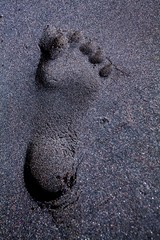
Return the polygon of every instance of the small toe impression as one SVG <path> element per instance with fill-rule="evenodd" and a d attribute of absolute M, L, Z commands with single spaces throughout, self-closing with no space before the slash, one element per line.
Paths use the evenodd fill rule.
<path fill-rule="evenodd" d="M 66 38 L 60 33 L 53 39 L 52 45 L 52 49 L 58 49 L 65 48 L 67 44 Z"/>
<path fill-rule="evenodd" d="M 102 51 L 101 50 L 97 50 L 96 53 L 95 53 L 89 57 L 89 59 L 90 63 L 95 64 L 99 64 L 103 62 L 104 60 L 104 56 Z"/>
<path fill-rule="evenodd" d="M 82 37 L 82 32 L 78 31 L 74 31 L 70 33 L 68 37 L 68 42 L 71 44 L 77 44 L 81 41 L 83 36 Z"/>
<path fill-rule="evenodd" d="M 94 53 L 95 51 L 95 44 L 94 46 L 93 42 L 89 41 L 90 42 L 84 43 L 82 44 L 79 49 L 80 49 L 81 52 L 85 55 L 90 55 Z"/>
<path fill-rule="evenodd" d="M 101 69 L 100 69 L 99 73 L 100 77 L 107 77 L 111 74 L 112 70 L 112 64 L 110 63 L 111 64 L 107 64 Z"/>

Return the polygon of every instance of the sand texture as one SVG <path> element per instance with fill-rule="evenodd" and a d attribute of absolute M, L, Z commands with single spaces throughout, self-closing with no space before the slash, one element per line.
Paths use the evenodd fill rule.
<path fill-rule="evenodd" d="M 27 0 L 7 1 L 1 0 L 0 5 L 1 59 L 0 66 L 1 70 L 0 91 L 0 190 L 0 239 L 12 240 L 16 239 L 29 240 L 67 240 L 108 240 L 112 239 L 121 240 L 134 240 L 160 239 L 160 106 L 160 64 L 159 47 L 160 37 L 158 13 L 160 6 L 159 0 L 122 1 L 88 0 L 65 1 L 51 0 L 45 1 Z M 52 29 L 43 33 L 45 27 L 50 25 Z M 63 29 L 63 33 L 58 29 Z"/>

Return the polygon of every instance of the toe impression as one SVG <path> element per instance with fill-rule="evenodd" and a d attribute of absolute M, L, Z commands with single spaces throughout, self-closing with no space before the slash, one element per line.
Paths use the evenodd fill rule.
<path fill-rule="evenodd" d="M 100 77 L 107 77 L 111 74 L 112 70 L 112 64 L 110 63 L 111 64 L 107 64 L 102 68 L 100 69 L 99 73 Z"/>

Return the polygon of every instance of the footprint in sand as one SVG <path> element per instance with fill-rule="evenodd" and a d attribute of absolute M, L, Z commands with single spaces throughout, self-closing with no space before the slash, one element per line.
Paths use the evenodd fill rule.
<path fill-rule="evenodd" d="M 24 170 L 25 183 L 28 190 L 35 199 L 41 201 L 50 202 L 53 207 L 58 207 L 63 199 L 62 204 L 67 202 L 76 184 L 77 169 L 79 165 L 79 161 L 76 156 L 76 150 L 78 146 L 78 127 L 87 110 L 98 95 L 98 91 L 102 85 L 101 81 L 101 77 L 108 77 L 112 69 L 112 64 L 107 62 L 103 51 L 92 41 L 84 37 L 82 33 L 78 31 L 67 31 L 48 26 L 44 30 L 39 45 L 41 51 L 41 55 L 36 74 L 38 111 L 35 118 L 35 130 L 33 134 L 32 140 L 28 146 Z"/>

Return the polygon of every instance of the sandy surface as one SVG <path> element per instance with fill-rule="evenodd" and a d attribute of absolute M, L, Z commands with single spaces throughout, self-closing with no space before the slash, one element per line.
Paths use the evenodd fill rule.
<path fill-rule="evenodd" d="M 158 13 L 160 5 L 158 0 L 152 1 L 147 0 L 133 1 L 92 1 L 88 0 L 82 1 L 1 1 L 0 5 L 1 45 L 1 79 L 0 83 L 1 109 L 0 127 L 1 135 L 0 139 L 1 163 L 0 167 L 1 179 L 0 214 L 1 229 L 0 239 L 38 239 L 127 239 L 160 239 L 160 233 L 160 153 L 160 86 L 159 82 L 160 76 L 160 57 L 158 47 L 160 32 L 158 26 L 159 20 Z M 31 197 L 25 188 L 23 174 L 24 161 L 28 144 L 33 126 L 33 117 L 36 110 L 35 73 L 39 58 L 40 52 L 38 48 L 38 42 L 44 27 L 49 23 L 61 28 L 83 30 L 87 36 L 95 39 L 105 50 L 114 63 L 121 68 L 130 73 L 128 77 L 115 71 L 104 83 L 104 87 L 93 107 L 89 109 L 81 128 L 81 141 L 84 145 L 83 156 L 84 161 L 80 168 L 77 181 L 82 191 L 79 200 L 69 211 L 62 211 L 58 213 L 63 219 L 58 224 L 46 208 L 41 209 Z"/>

